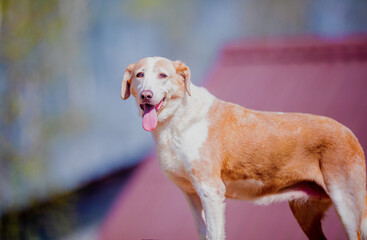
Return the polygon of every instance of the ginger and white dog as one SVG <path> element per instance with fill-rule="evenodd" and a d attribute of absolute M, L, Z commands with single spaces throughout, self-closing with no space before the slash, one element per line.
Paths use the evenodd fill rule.
<path fill-rule="evenodd" d="M 321 220 L 325 211 L 333 204 L 343 225 L 349 239 L 367 239 L 367 223 L 366 174 L 364 153 L 357 139 L 348 128 L 327 117 L 296 113 L 280 113 L 255 111 L 218 99 L 203 88 L 190 83 L 190 69 L 180 61 L 173 61 L 159 57 L 148 57 L 128 66 L 123 76 L 121 96 L 124 100 L 133 95 L 140 110 L 143 128 L 152 132 L 156 143 L 160 166 L 165 175 L 177 185 L 185 195 L 192 210 L 200 239 L 225 239 L 224 225 L 225 198 L 244 199 L 260 204 L 267 204 L 278 201 L 289 201 L 290 208 L 302 229 L 310 239 L 325 239 L 321 226 Z"/>

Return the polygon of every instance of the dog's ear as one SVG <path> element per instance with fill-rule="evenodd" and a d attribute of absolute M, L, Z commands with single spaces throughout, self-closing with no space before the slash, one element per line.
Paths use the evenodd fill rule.
<path fill-rule="evenodd" d="M 130 90 L 132 75 L 134 67 L 134 64 L 129 64 L 131 65 L 128 65 L 125 71 L 122 82 L 121 94 L 121 98 L 124 100 L 128 99 L 128 98 L 130 95 Z"/>
<path fill-rule="evenodd" d="M 187 92 L 189 96 L 191 96 L 190 83 L 191 83 L 190 76 L 190 69 L 182 62 L 178 60 L 176 61 L 174 61 L 174 66 L 176 70 L 176 72 L 182 79 L 184 83 L 186 92 Z"/>

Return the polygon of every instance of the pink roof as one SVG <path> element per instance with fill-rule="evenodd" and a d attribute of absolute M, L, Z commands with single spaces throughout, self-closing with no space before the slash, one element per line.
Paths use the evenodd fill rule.
<path fill-rule="evenodd" d="M 290 112 L 302 112 L 325 115 L 333 118 L 347 126 L 355 133 L 363 147 L 367 150 L 367 102 L 366 98 L 367 82 L 367 37 L 361 36 L 355 38 L 331 40 L 309 38 L 296 40 L 279 39 L 272 41 L 244 41 L 225 46 L 218 61 L 206 82 L 206 87 L 218 97 L 253 109 Z M 196 232 L 191 214 L 182 194 L 160 171 L 155 153 L 142 163 L 112 207 L 100 230 L 100 240 L 130 239 L 197 239 Z M 287 203 L 274 204 L 270 206 L 258 206 L 242 201 L 227 200 L 226 221 L 226 233 L 228 239 L 307 239 L 293 217 Z M 345 234 L 333 208 L 328 213 L 323 225 L 324 232 L 329 239 L 345 239 Z"/>

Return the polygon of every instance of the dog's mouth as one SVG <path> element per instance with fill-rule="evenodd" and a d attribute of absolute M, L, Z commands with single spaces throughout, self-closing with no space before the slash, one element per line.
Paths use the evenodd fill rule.
<path fill-rule="evenodd" d="M 165 100 L 165 96 L 159 103 L 155 105 L 149 104 L 140 104 L 140 108 L 144 111 L 142 118 L 142 123 L 144 130 L 149 131 L 151 131 L 155 129 L 157 125 L 158 119 L 157 114 L 159 110 L 163 107 Z"/>

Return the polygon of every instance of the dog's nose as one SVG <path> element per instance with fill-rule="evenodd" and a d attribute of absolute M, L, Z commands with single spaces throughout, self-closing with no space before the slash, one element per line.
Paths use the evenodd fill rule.
<path fill-rule="evenodd" d="M 140 96 L 142 100 L 147 101 L 151 100 L 153 97 L 153 92 L 150 90 L 144 90 L 142 91 Z"/>

